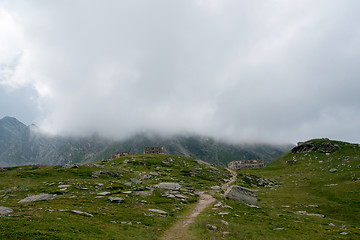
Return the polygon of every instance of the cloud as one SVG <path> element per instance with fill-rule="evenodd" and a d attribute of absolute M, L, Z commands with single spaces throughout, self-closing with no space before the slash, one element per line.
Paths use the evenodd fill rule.
<path fill-rule="evenodd" d="M 67 134 L 85 134 L 96 132 L 118 138 L 126 137 L 138 131 L 152 131 L 167 134 L 190 132 L 236 141 L 260 141 L 293 142 L 314 137 L 327 137 L 358 141 L 360 122 L 355 120 L 360 117 L 359 98 L 359 47 L 360 33 L 356 25 L 359 20 L 358 12 L 360 5 L 357 1 L 275 1 L 260 2 L 238 1 L 105 1 L 62 1 L 46 3 L 35 1 L 6 1 L 0 7 L 0 33 L 2 37 L 0 65 L 0 82 L 4 85 L 19 88 L 25 87 L 35 89 L 33 104 L 37 106 L 39 124 L 51 132 Z"/>

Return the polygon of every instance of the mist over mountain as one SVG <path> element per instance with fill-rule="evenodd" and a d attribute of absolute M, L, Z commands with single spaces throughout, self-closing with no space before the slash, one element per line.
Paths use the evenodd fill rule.
<path fill-rule="evenodd" d="M 158 135 L 138 134 L 125 140 L 114 140 L 94 134 L 86 137 L 55 136 L 44 134 L 34 125 L 27 126 L 16 119 L 11 117 L 4 117 L 0 122 L 0 167 L 30 164 L 53 164 L 58 165 L 68 163 L 79 163 L 110 158 L 111 154 L 115 152 L 127 152 L 142 153 L 145 146 L 164 146 L 166 153 L 171 154 L 198 158 L 213 163 L 225 166 L 229 161 L 245 159 L 263 159 L 267 164 L 288 150 L 293 146 L 287 145 L 253 144 L 231 144 L 215 140 L 211 138 L 197 135 L 177 135 L 170 137 L 165 137 Z"/>

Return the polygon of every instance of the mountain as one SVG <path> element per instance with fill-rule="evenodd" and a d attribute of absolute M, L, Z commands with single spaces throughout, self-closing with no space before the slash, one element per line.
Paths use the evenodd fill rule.
<path fill-rule="evenodd" d="M 138 134 L 125 140 L 119 141 L 109 139 L 96 135 L 85 137 L 50 136 L 39 131 L 35 125 L 26 126 L 15 118 L 10 117 L 6 117 L 0 120 L 0 167 L 12 166 L 30 164 L 48 164 L 59 165 L 67 163 L 76 163 L 87 162 L 110 158 L 111 154 L 117 152 L 125 152 L 142 153 L 145 146 L 164 146 L 166 154 L 178 155 L 197 158 L 219 165 L 226 166 L 228 162 L 235 160 L 252 159 L 262 159 L 268 163 L 290 149 L 291 145 L 249 144 L 231 144 L 219 141 L 206 137 L 194 135 L 180 135 L 169 137 L 164 137 L 156 135 Z"/>

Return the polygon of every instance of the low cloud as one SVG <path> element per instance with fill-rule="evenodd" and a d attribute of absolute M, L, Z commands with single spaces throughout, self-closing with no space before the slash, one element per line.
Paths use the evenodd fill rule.
<path fill-rule="evenodd" d="M 1 36 L 0 57 L 0 88 L 33 89 L 34 93 L 30 102 L 37 110 L 37 116 L 32 119 L 49 132 L 65 134 L 81 135 L 95 132 L 117 138 L 123 138 L 140 131 L 158 132 L 163 134 L 196 133 L 232 141 L 293 142 L 315 137 L 327 137 L 359 142 L 360 128 L 360 96 L 357 92 L 360 88 L 359 51 L 360 33 L 358 29 L 360 3 L 356 1 L 269 1 L 265 2 L 233 1 L 104 1 L 61 1 L 44 3 L 35 1 L 5 1 L 0 7 L 0 31 Z"/>

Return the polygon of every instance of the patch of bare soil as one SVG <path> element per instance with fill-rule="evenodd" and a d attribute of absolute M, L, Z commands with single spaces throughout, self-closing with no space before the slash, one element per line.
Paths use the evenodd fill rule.
<path fill-rule="evenodd" d="M 204 192 L 201 192 L 197 194 L 199 194 L 200 198 L 199 202 L 195 205 L 194 209 L 184 216 L 183 215 L 184 220 L 180 221 L 179 221 L 175 224 L 168 230 L 165 233 L 161 239 L 164 240 L 187 240 L 192 239 L 188 229 L 191 224 L 195 222 L 196 217 L 209 206 L 214 203 L 215 203 L 216 199 L 210 195 Z M 235 171 L 228 169 L 227 169 L 231 174 L 232 176 L 229 182 L 228 182 L 222 186 L 222 189 L 227 189 L 230 185 L 236 181 L 236 177 L 237 175 Z"/>

